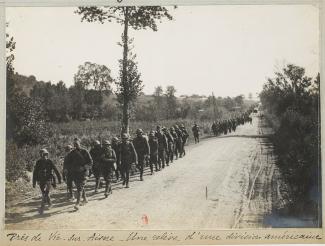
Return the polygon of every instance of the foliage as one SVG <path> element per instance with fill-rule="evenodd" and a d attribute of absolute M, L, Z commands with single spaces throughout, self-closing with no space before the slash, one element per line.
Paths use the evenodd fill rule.
<path fill-rule="evenodd" d="M 175 97 L 176 90 L 174 86 L 167 86 L 165 95 L 166 99 L 166 118 L 169 119 L 174 119 L 176 115 L 177 106 L 176 95 Z"/>
<path fill-rule="evenodd" d="M 47 132 L 43 109 L 40 102 L 23 94 L 18 94 L 14 100 L 8 101 L 8 113 L 7 124 L 10 125 L 10 132 L 7 132 L 7 139 L 14 139 L 19 146 L 25 144 L 31 144 L 31 145 L 44 142 L 47 136 Z"/>
<path fill-rule="evenodd" d="M 84 89 L 87 89 L 92 88 L 99 91 L 104 90 L 108 91 L 112 89 L 111 88 L 110 84 L 114 81 L 113 80 L 111 76 L 111 70 L 106 67 L 105 65 L 101 65 L 89 62 L 85 62 L 84 65 L 80 65 L 78 68 L 78 72 L 74 75 L 74 82 L 77 87 L 79 86 Z"/>
<path fill-rule="evenodd" d="M 117 89 L 118 100 L 122 106 L 122 132 L 129 132 L 129 121 L 131 109 L 137 97 L 140 93 L 142 88 L 141 84 L 140 75 L 137 70 L 135 59 L 135 56 L 130 55 L 131 48 L 129 47 L 132 41 L 129 37 L 128 31 L 129 27 L 135 30 L 145 29 L 149 28 L 154 31 L 157 31 L 157 20 L 160 21 L 165 18 L 171 20 L 172 18 L 165 7 L 157 6 L 116 6 L 118 7 L 111 6 L 109 7 L 106 6 L 102 7 L 79 7 L 76 11 L 76 13 L 82 16 L 80 21 L 97 22 L 101 23 L 115 21 L 123 26 L 122 42 L 118 44 L 123 47 L 123 56 L 120 62 L 120 79 L 117 83 L 118 91 Z"/>
<path fill-rule="evenodd" d="M 293 203 L 299 204 L 303 204 L 311 200 L 320 199 L 311 196 L 313 190 L 319 190 L 320 184 L 320 131 L 319 108 L 319 74 L 314 81 L 305 75 L 304 68 L 289 64 L 284 68 L 282 72 L 276 72 L 275 78 L 271 79 L 266 82 L 260 95 L 261 101 L 267 116 L 271 121 L 275 131 L 274 142 L 280 167 L 291 188 L 293 200 Z"/>
<path fill-rule="evenodd" d="M 16 44 L 17 43 L 13 40 L 15 39 L 7 33 L 6 34 L 6 64 L 7 74 L 12 74 L 14 71 L 13 63 L 14 59 L 15 58 L 13 52 L 15 48 Z M 6 27 L 8 27 L 8 25 L 10 24 L 6 23 Z"/>

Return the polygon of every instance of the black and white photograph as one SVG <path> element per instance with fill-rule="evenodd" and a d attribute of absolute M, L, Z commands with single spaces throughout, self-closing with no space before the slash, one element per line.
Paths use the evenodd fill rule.
<path fill-rule="evenodd" d="M 144 5 L 112 1 L 106 5 L 47 6 L 5 6 L 6 66 L 5 204 L 5 230 L 221 230 L 296 228 L 322 228 L 321 122 L 320 117 L 320 9 L 318 4 L 250 4 L 244 5 L 196 4 Z"/>

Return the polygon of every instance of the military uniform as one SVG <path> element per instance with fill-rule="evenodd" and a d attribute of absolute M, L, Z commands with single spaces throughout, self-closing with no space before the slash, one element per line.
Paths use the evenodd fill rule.
<path fill-rule="evenodd" d="M 183 126 L 181 127 L 182 135 L 182 152 L 181 152 L 184 157 L 186 153 L 185 149 L 185 145 L 187 142 L 187 138 L 188 140 L 189 135 L 185 127 Z"/>
<path fill-rule="evenodd" d="M 159 169 L 164 168 L 165 166 L 165 156 L 168 144 L 167 141 L 166 137 L 162 131 L 161 132 L 160 128 L 157 128 L 157 133 L 156 131 L 155 137 L 157 138 L 158 144 L 158 161 Z"/>
<path fill-rule="evenodd" d="M 43 157 L 36 162 L 36 164 L 33 173 L 33 187 L 35 188 L 37 181 L 38 183 L 42 194 L 42 198 L 40 212 L 42 214 L 46 203 L 50 206 L 52 205 L 50 195 L 51 186 L 56 187 L 55 178 L 53 174 L 53 171 L 58 178 L 58 182 L 61 183 L 61 176 L 56 167 L 50 159 L 47 159 Z M 43 151 L 41 150 L 40 154 L 43 155 L 49 155 L 47 151 L 43 149 Z"/>
<path fill-rule="evenodd" d="M 111 147 L 111 145 L 109 141 L 104 141 L 102 154 L 101 157 L 101 166 L 100 168 L 104 178 L 105 182 L 105 192 L 104 194 L 106 198 L 110 192 L 111 193 L 112 193 L 111 184 L 111 182 L 110 182 L 112 170 L 114 169 L 114 164 L 116 161 L 116 156 L 115 152 Z"/>
<path fill-rule="evenodd" d="M 96 141 L 96 143 L 94 147 L 89 152 L 93 161 L 92 170 L 93 174 L 95 178 L 95 193 L 97 193 L 100 183 L 99 183 L 101 175 L 101 157 L 103 152 L 103 148 L 101 147 L 99 142 Z"/>
<path fill-rule="evenodd" d="M 195 125 L 192 127 L 193 136 L 194 136 L 195 143 L 199 143 L 199 138 L 200 130 L 198 125 L 197 124 L 193 124 Z"/>
<path fill-rule="evenodd" d="M 175 131 L 177 135 L 176 148 L 178 149 L 176 150 L 177 154 L 176 156 L 180 158 L 182 157 L 182 155 L 183 149 L 182 151 L 183 145 L 183 134 L 182 132 L 176 124 L 175 127 Z"/>
<path fill-rule="evenodd" d="M 84 202 L 87 202 L 86 194 L 84 188 L 88 179 L 89 171 L 92 167 L 93 161 L 89 153 L 86 149 L 80 148 L 80 144 L 79 142 L 77 147 L 75 142 L 75 149 L 70 153 L 69 158 L 72 164 L 72 168 L 71 169 L 73 182 L 76 184 L 77 190 L 77 199 L 75 207 L 75 209 L 79 209 L 80 202 L 81 198 L 82 195 Z"/>
<path fill-rule="evenodd" d="M 174 150 L 174 139 L 172 135 L 170 133 L 165 127 L 163 130 L 163 131 L 166 137 L 167 141 L 166 159 L 166 164 L 168 165 L 173 162 Z"/>
<path fill-rule="evenodd" d="M 119 159 L 119 144 L 120 144 L 117 137 L 113 137 L 115 138 L 112 138 L 112 142 L 111 146 L 114 151 L 116 155 L 117 160 L 116 161 L 116 167 L 114 171 L 115 171 L 115 175 L 117 182 L 119 179 L 119 177 L 121 173 L 121 177 L 124 181 L 124 177 L 122 175 L 121 169 L 119 163 L 120 163 L 118 157 Z"/>
<path fill-rule="evenodd" d="M 150 148 L 150 158 L 149 162 L 151 173 L 152 175 L 153 173 L 153 165 L 155 165 L 155 170 L 157 173 L 158 169 L 158 142 L 154 135 L 154 133 L 150 133 L 149 137 L 149 141 L 148 141 Z"/>
<path fill-rule="evenodd" d="M 137 154 L 134 147 L 132 143 L 127 140 L 127 135 L 123 135 L 124 139 L 122 139 L 122 141 L 119 146 L 119 156 L 118 158 L 120 167 L 121 167 L 122 174 L 124 177 L 123 185 L 126 185 L 126 188 L 129 188 L 129 174 L 132 162 L 137 164 L 138 160 L 137 159 Z"/>
<path fill-rule="evenodd" d="M 67 185 L 67 189 L 68 199 L 74 199 L 73 192 L 73 182 L 71 172 L 71 163 L 69 160 L 69 155 L 72 149 L 72 146 L 68 145 L 66 148 L 67 152 L 68 152 L 64 158 L 63 167 L 63 179 L 66 183 Z"/>
<path fill-rule="evenodd" d="M 143 181 L 143 173 L 145 162 L 145 160 L 146 156 L 150 154 L 150 148 L 147 139 L 143 136 L 142 135 L 143 133 L 141 129 L 138 129 L 137 132 L 137 138 L 136 136 L 133 140 L 133 145 L 136 151 L 138 159 L 138 166 L 140 173 L 140 180 Z"/>

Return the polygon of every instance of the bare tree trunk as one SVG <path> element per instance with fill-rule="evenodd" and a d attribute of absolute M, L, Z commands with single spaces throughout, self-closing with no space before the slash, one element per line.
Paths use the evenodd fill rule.
<path fill-rule="evenodd" d="M 129 18 L 128 7 L 125 7 L 125 18 L 124 22 L 123 43 L 123 58 L 122 79 L 122 83 L 124 92 L 123 99 L 123 105 L 122 126 L 122 133 L 129 133 L 129 100 L 128 95 L 129 87 L 127 79 L 127 72 L 128 52 L 128 32 Z"/>

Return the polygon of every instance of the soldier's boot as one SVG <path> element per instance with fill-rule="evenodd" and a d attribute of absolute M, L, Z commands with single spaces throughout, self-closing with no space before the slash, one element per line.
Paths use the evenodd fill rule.
<path fill-rule="evenodd" d="M 75 210 L 79 210 L 81 197 L 81 191 L 77 191 L 77 193 L 76 200 L 77 198 L 75 206 L 74 207 Z"/>
<path fill-rule="evenodd" d="M 96 178 L 95 183 L 95 193 L 98 193 L 98 190 L 100 182 L 99 183 L 99 178 Z"/>
<path fill-rule="evenodd" d="M 52 205 L 50 194 L 47 194 L 47 199 L 48 207 L 49 209 L 53 206 Z"/>
<path fill-rule="evenodd" d="M 126 188 L 129 188 L 129 184 L 127 180 L 126 185 L 125 189 Z"/>
<path fill-rule="evenodd" d="M 83 188 L 82 194 L 83 202 L 84 204 L 88 203 L 88 200 L 86 196 L 85 190 Z"/>
<path fill-rule="evenodd" d="M 117 182 L 119 179 L 119 172 L 116 168 L 115 172 L 115 176 Z"/>
<path fill-rule="evenodd" d="M 150 167 L 151 175 L 153 175 L 153 167 L 152 163 L 150 163 Z M 156 169 L 157 171 L 157 168 Z"/>
<path fill-rule="evenodd" d="M 74 196 L 72 188 L 69 188 L 68 191 L 68 199 L 72 201 L 74 201 L 75 197 L 74 199 Z"/>
<path fill-rule="evenodd" d="M 101 179 L 99 178 L 98 177 L 99 181 L 99 189 L 103 187 L 103 183 Z"/>
<path fill-rule="evenodd" d="M 44 213 L 45 203 L 46 203 L 45 196 L 43 193 L 42 196 L 41 205 L 39 209 L 39 213 L 42 215 Z"/>

